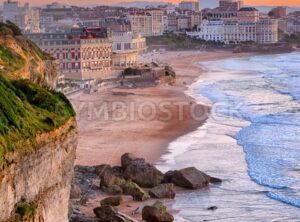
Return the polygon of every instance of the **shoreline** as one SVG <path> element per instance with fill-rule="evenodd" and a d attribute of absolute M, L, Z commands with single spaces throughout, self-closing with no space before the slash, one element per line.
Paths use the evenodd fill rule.
<path fill-rule="evenodd" d="M 176 83 L 172 86 L 158 86 L 145 88 L 129 89 L 116 88 L 108 91 L 91 94 L 85 94 L 81 93 L 69 96 L 69 98 L 75 107 L 79 129 L 79 142 L 77 150 L 77 154 L 76 165 L 85 165 L 89 166 L 103 164 L 119 165 L 121 155 L 127 152 L 143 157 L 153 164 L 157 163 L 162 155 L 168 153 L 168 145 L 174 140 L 195 130 L 204 124 L 209 115 L 210 107 L 205 104 L 195 104 L 195 100 L 186 93 L 188 87 L 198 79 L 204 77 L 204 72 L 196 62 L 215 60 L 231 57 L 239 57 L 247 55 L 253 55 L 253 53 L 234 54 L 227 51 L 206 52 L 194 51 L 184 51 L 180 52 L 148 53 L 141 56 L 142 62 L 151 62 L 153 58 L 161 62 L 166 63 L 173 67 L 176 73 Z M 125 109 L 129 109 L 132 104 L 144 104 L 148 103 L 158 107 L 162 103 L 168 103 L 166 107 L 171 113 L 172 117 L 169 121 L 162 121 L 158 120 L 165 114 L 159 110 L 155 111 L 155 117 L 149 121 L 137 118 L 131 119 L 129 117 L 120 121 L 115 121 L 111 118 L 107 119 L 101 118 L 97 118 L 97 111 L 99 114 L 104 103 L 109 105 L 118 102 L 125 104 Z M 196 110 L 201 116 L 201 120 L 195 120 L 191 113 L 192 106 L 197 106 Z M 109 116 L 114 115 L 117 111 L 112 107 L 108 107 L 107 112 Z M 138 111 L 136 107 L 133 109 L 129 110 L 135 117 Z"/>
<path fill-rule="evenodd" d="M 197 103 L 195 99 L 186 93 L 189 87 L 198 80 L 205 79 L 205 70 L 197 63 L 200 62 L 216 60 L 232 57 L 241 57 L 241 54 L 237 55 L 230 52 L 204 52 L 187 51 L 179 53 L 177 52 L 170 52 L 154 55 L 152 53 L 144 55 L 142 59 L 150 61 L 155 56 L 156 60 L 167 63 L 172 66 L 176 73 L 176 84 L 173 86 L 159 86 L 146 88 L 128 89 L 124 89 L 118 88 L 89 95 L 83 94 L 77 94 L 70 97 L 71 101 L 81 113 L 77 116 L 79 125 L 79 143 L 77 151 L 77 156 L 76 165 L 92 166 L 101 164 L 120 165 L 120 156 L 129 151 L 139 157 L 145 158 L 148 163 L 155 164 L 164 164 L 162 157 L 166 154 L 170 153 L 169 146 L 172 142 L 183 136 L 196 131 L 200 128 L 205 126 L 210 115 L 210 107 L 205 104 L 197 104 L 200 108 L 200 113 L 205 117 L 199 121 L 194 120 L 189 112 L 190 108 Z M 91 103 L 97 107 L 106 102 L 110 103 L 123 101 L 125 104 L 130 103 L 138 104 L 142 102 L 150 102 L 156 104 L 167 101 L 172 103 L 168 108 L 171 112 L 174 118 L 167 122 L 159 121 L 156 118 L 150 121 L 134 120 L 127 119 L 120 121 L 106 120 L 89 118 L 89 113 L 86 104 Z M 109 195 L 102 192 L 90 197 L 86 206 L 81 206 L 81 212 L 88 217 L 94 217 L 93 209 L 99 205 L 99 201 Z M 120 211 L 130 216 L 136 209 L 148 204 L 152 205 L 154 200 L 151 199 L 142 203 L 133 201 L 130 197 L 125 197 L 125 202 L 119 207 Z M 179 111 L 175 104 L 182 103 L 183 101 L 186 106 L 183 110 L 183 120 L 178 120 Z M 173 203 L 172 200 L 166 202 L 173 214 L 177 215 L 176 207 L 172 207 Z M 136 220 L 141 220 L 141 214 L 139 213 L 133 216 Z M 253 53 L 244 53 L 243 56 L 249 56 L 254 55 Z M 160 117 L 162 113 L 156 113 L 156 117 Z M 93 182 L 94 186 L 98 187 L 98 182 Z M 112 109 L 109 114 L 116 112 Z M 205 169 L 206 173 L 210 169 Z M 194 165 L 192 162 L 188 165 Z"/>

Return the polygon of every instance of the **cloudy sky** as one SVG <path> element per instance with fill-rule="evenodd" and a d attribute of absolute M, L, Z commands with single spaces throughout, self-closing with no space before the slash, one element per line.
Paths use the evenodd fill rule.
<path fill-rule="evenodd" d="M 21 3 L 28 2 L 31 4 L 36 5 L 42 5 L 48 3 L 54 2 L 55 1 L 66 4 L 73 4 L 77 5 L 90 4 L 100 4 L 98 5 L 105 4 L 112 4 L 122 2 L 129 2 L 134 0 L 83 0 L 85 1 L 79 0 L 20 0 Z M 300 6 L 300 0 L 245 0 L 246 5 L 270 5 L 274 6 L 275 5 L 296 6 Z M 171 2 L 177 3 L 181 0 L 168 0 Z M 165 1 L 163 0 L 151 0 L 152 2 L 157 1 Z M 0 4 L 4 2 L 4 0 L 0 0 Z M 201 0 L 204 1 L 206 0 Z"/>

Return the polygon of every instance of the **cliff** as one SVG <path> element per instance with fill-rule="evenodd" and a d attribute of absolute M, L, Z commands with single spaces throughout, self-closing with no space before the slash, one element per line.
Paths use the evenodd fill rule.
<path fill-rule="evenodd" d="M 27 39 L 21 35 L 19 30 L 14 24 L 10 23 L 6 24 L 4 23 L 0 23 L 0 74 L 11 80 L 18 79 L 29 79 L 32 81 L 41 85 L 53 88 L 55 87 L 55 81 L 57 77 L 57 64 L 55 60 L 49 55 L 45 53 L 40 49 L 31 41 Z"/>
<path fill-rule="evenodd" d="M 61 222 L 68 222 L 68 206 L 77 142 L 77 128 L 75 118 L 75 113 L 70 103 L 64 95 L 49 89 L 55 81 L 56 71 L 48 66 L 47 61 L 51 64 L 51 59 L 33 44 L 18 33 L 18 29 L 12 24 L 6 24 L 0 23 L 0 131 L 0 221 L 15 222 L 21 221 L 40 222 L 54 221 Z"/>

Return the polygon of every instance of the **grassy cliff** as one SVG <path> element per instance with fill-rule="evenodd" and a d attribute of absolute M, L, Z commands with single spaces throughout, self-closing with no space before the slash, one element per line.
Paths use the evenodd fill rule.
<path fill-rule="evenodd" d="M 4 44 L 0 44 L 0 101 L 0 168 L 10 161 L 9 154 L 13 154 L 15 150 L 19 153 L 26 153 L 28 150 L 36 148 L 35 139 L 37 135 L 43 133 L 51 131 L 62 125 L 68 120 L 76 115 L 70 103 L 63 94 L 54 91 L 40 84 L 33 83 L 30 77 L 34 71 L 31 68 L 27 70 L 28 75 L 24 75 L 20 78 L 18 74 L 22 70 L 28 66 L 28 57 L 30 57 L 30 63 L 38 66 L 38 62 L 48 59 L 48 55 L 44 54 L 37 46 L 20 36 L 15 36 L 18 32 L 17 27 L 9 28 L 11 26 L 4 26 L 2 22 L 0 25 L 0 38 Z M 40 75 L 40 79 L 44 78 L 45 73 L 34 73 Z M 11 43 L 16 43 L 12 47 Z M 21 38 L 25 40 L 20 41 Z"/>
<path fill-rule="evenodd" d="M 50 84 L 49 79 L 56 79 L 55 63 L 54 59 L 48 54 L 42 51 L 38 46 L 28 39 L 22 35 L 20 29 L 12 23 L 0 23 L 0 75 L 5 76 L 5 78 L 12 80 L 17 79 L 30 79 L 35 82 L 40 84 L 47 85 L 53 88 L 53 80 Z M 49 70 L 49 62 L 53 63 L 51 68 Z"/>

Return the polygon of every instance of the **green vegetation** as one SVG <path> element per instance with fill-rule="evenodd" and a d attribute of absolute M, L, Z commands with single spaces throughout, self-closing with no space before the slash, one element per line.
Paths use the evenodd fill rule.
<path fill-rule="evenodd" d="M 27 202 L 25 198 L 22 198 L 15 206 L 15 212 L 18 216 L 15 218 L 19 218 L 20 221 L 24 221 L 28 220 L 33 216 L 35 212 L 37 207 L 35 203 L 33 202 Z"/>
<path fill-rule="evenodd" d="M 147 37 L 147 45 L 150 47 L 165 47 L 170 50 L 174 50 L 193 49 L 201 49 L 203 46 L 210 45 L 216 46 L 223 45 L 221 42 L 208 41 L 192 38 L 184 34 L 175 34 L 171 33 L 173 34 L 164 34 L 163 36 Z"/>
<path fill-rule="evenodd" d="M 284 35 L 283 40 L 285 42 L 289 43 L 293 43 L 300 44 L 300 33 L 294 33 L 296 34 L 286 35 L 288 34 Z"/>
<path fill-rule="evenodd" d="M 29 141 L 33 144 L 37 134 L 50 131 L 64 124 L 67 120 L 76 115 L 70 103 L 65 96 L 61 93 L 46 89 L 27 80 L 8 81 L 4 77 L 0 76 L 0 95 L 1 93 L 0 102 L 0 166 L 5 164 L 5 154 L 17 150 L 21 153 L 28 151 L 29 147 L 23 147 L 24 143 Z"/>
<path fill-rule="evenodd" d="M 22 68 L 25 63 L 24 59 L 19 55 L 15 53 L 10 49 L 2 45 L 0 45 L 0 61 L 5 64 L 4 65 L 5 69 L 4 70 L 0 70 L 0 74 L 2 72 L 12 72 L 21 68 Z"/>
<path fill-rule="evenodd" d="M 6 21 L 6 23 L 0 22 L 0 33 L 1 33 L 10 34 L 8 33 L 15 35 L 13 36 L 22 35 L 22 33 L 19 27 L 10 21 Z"/>

